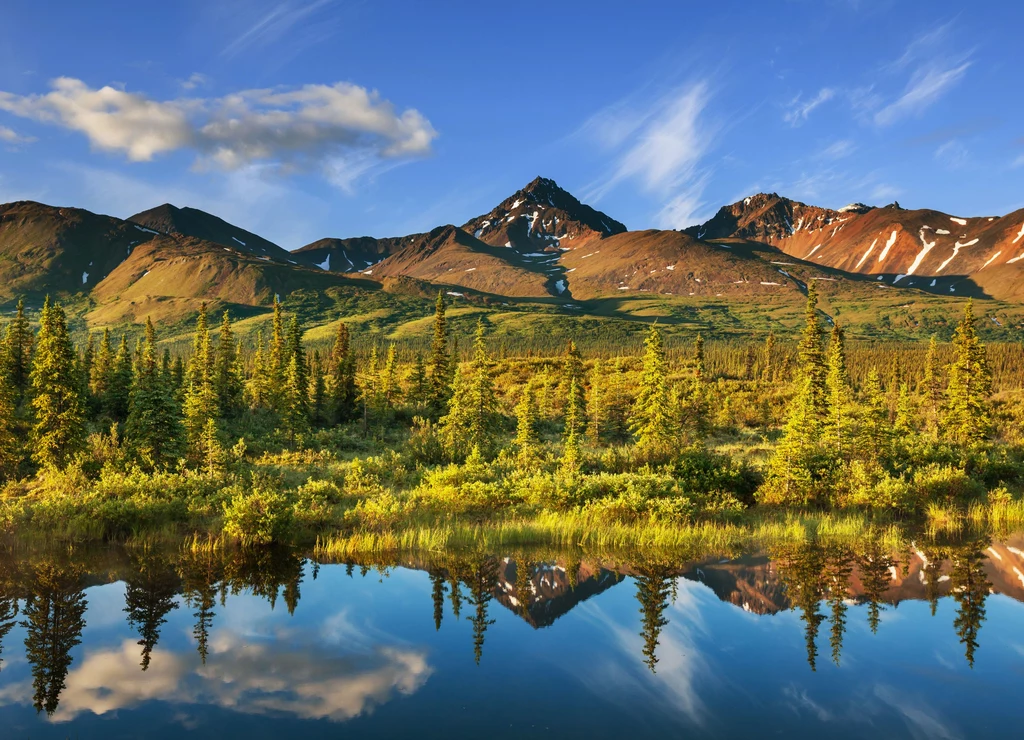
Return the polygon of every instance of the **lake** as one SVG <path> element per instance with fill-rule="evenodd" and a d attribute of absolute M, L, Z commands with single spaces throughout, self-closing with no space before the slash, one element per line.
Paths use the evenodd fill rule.
<path fill-rule="evenodd" d="M 1024 536 L 911 546 L 906 553 L 806 546 L 693 560 L 551 551 L 425 554 L 357 563 L 315 563 L 298 553 L 99 549 L 60 551 L 19 547 L 0 556 L 0 733 L 4 738 L 321 737 L 709 737 L 848 737 L 967 738 L 1019 736 L 1024 669 Z"/>

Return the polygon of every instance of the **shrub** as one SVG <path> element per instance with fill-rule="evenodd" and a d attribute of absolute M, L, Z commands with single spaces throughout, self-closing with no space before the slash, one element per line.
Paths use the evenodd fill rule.
<path fill-rule="evenodd" d="M 346 522 L 359 527 L 377 531 L 384 531 L 392 528 L 403 519 L 407 512 L 412 510 L 412 506 L 396 497 L 388 490 L 375 497 L 359 501 L 354 508 L 346 512 L 344 516 Z"/>
<path fill-rule="evenodd" d="M 269 490 L 257 488 L 249 492 L 237 492 L 224 506 L 224 519 L 223 530 L 226 535 L 237 540 L 244 546 L 262 546 L 284 541 L 291 525 L 292 511 L 288 500 L 283 494 Z"/>

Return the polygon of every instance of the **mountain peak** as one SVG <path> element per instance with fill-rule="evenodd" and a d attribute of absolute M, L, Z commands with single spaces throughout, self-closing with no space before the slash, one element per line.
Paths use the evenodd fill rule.
<path fill-rule="evenodd" d="M 239 251 L 280 260 L 288 259 L 289 253 L 277 245 L 253 233 L 229 223 L 218 217 L 198 209 L 187 207 L 180 208 L 170 203 L 166 203 L 130 217 L 129 221 L 165 234 L 177 234 L 206 240 Z"/>
<path fill-rule="evenodd" d="M 561 244 L 562 240 L 578 240 L 574 247 L 583 241 L 602 238 L 627 231 L 626 227 L 620 222 L 582 202 L 551 179 L 538 176 L 524 187 L 505 199 L 490 212 L 468 222 L 462 228 L 484 242 L 494 246 L 510 247 L 523 252 L 553 251 L 568 248 Z"/>

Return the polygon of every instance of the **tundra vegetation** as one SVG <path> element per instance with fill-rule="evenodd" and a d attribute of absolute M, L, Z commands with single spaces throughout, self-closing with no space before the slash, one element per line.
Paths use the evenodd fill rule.
<path fill-rule="evenodd" d="M 657 323 L 649 326 L 641 353 L 622 354 L 588 336 L 584 354 L 573 340 L 554 356 L 504 344 L 481 318 L 470 346 L 454 346 L 444 293 L 437 296 L 430 344 L 421 353 L 386 343 L 355 345 L 345 322 L 338 322 L 331 341 L 309 347 L 299 318 L 275 300 L 270 330 L 240 337 L 227 313 L 218 320 L 200 311 L 189 351 L 159 339 L 151 321 L 141 334 L 71 333 L 63 307 L 48 300 L 32 321 L 21 304 L 4 331 L 0 359 L 0 525 L 11 534 L 74 542 L 175 540 L 250 548 L 288 542 L 337 556 L 416 548 L 583 545 L 640 549 L 777 545 L 812 538 L 898 540 L 913 528 L 941 531 L 1011 527 L 1024 521 L 1024 437 L 1024 351 L 1018 343 L 981 344 L 970 301 L 953 335 L 922 342 L 848 344 L 842 326 L 820 313 L 812 282 L 800 336 L 705 342 L 699 333 L 670 347 Z"/>

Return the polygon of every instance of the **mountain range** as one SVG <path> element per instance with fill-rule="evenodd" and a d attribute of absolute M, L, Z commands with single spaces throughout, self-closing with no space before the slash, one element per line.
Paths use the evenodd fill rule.
<path fill-rule="evenodd" d="M 857 204 L 836 210 L 804 204 L 773 194 L 757 194 L 720 209 L 710 221 L 684 230 L 630 230 L 616 219 L 583 203 L 549 179 L 538 177 L 489 211 L 461 225 L 441 225 L 425 233 L 383 238 L 369 236 L 321 239 L 292 251 L 199 209 L 164 204 L 123 220 L 78 209 L 23 202 L 0 205 L 0 300 L 53 293 L 84 299 L 86 322 L 94 326 L 143 321 L 148 314 L 166 322 L 188 318 L 205 301 L 255 313 L 299 290 L 351 296 L 382 291 L 426 296 L 440 288 L 457 298 L 493 305 L 541 304 L 571 314 L 600 313 L 638 299 L 658 299 L 662 306 L 746 302 L 760 306 L 799 305 L 810 281 L 815 281 L 824 300 L 864 301 L 885 294 L 893 305 L 927 296 L 991 298 L 1011 307 L 1024 303 L 1024 209 L 1004 216 L 959 217 L 932 210 L 906 210 L 895 203 L 881 208 Z M 651 316 L 673 313 L 659 308 Z"/>

